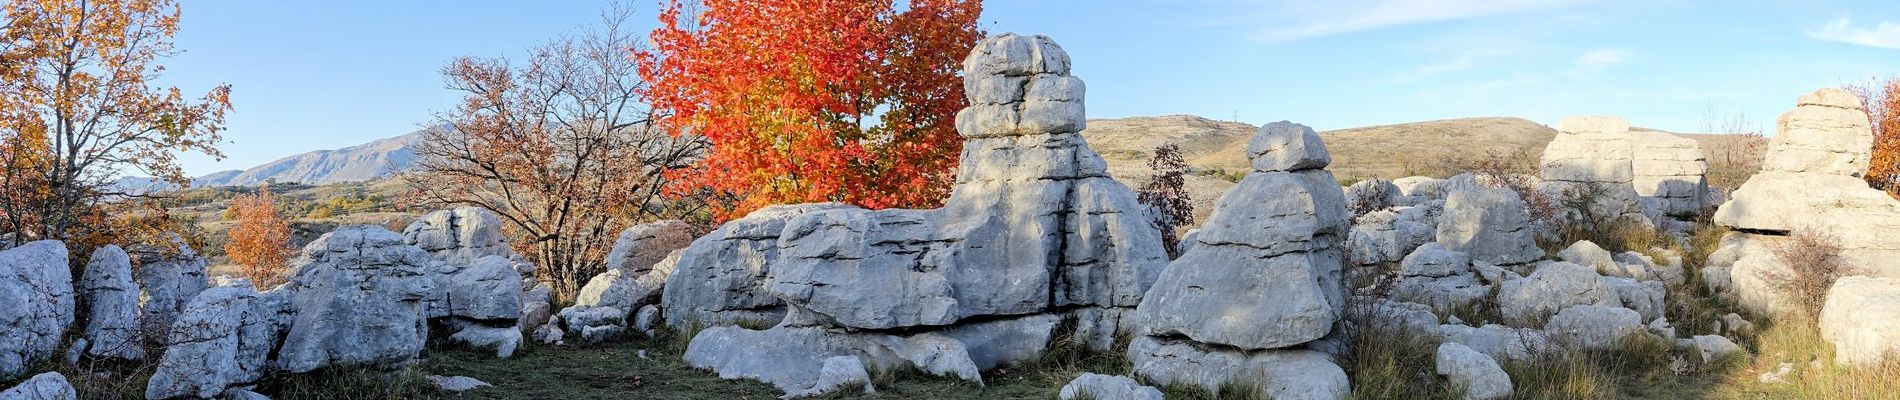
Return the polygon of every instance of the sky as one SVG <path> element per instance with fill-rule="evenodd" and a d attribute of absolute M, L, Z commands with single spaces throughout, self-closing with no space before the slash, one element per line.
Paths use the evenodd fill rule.
<path fill-rule="evenodd" d="M 1064 47 L 1088 89 L 1087 107 L 1090 118 L 1187 114 L 1257 124 L 1288 119 L 1323 130 L 1463 117 L 1513 116 L 1553 125 L 1567 115 L 1613 115 L 1628 118 L 1633 125 L 1679 132 L 1703 132 L 1716 122 L 1741 118 L 1772 135 L 1776 116 L 1794 106 L 1795 98 L 1816 89 L 1900 74 L 1900 5 L 1888 0 L 1841 1 L 1525 0 L 986 0 L 981 27 L 991 33 L 1047 34 Z M 307 1 L 185 0 L 176 47 L 183 52 L 168 60 L 160 83 L 198 94 L 220 83 L 234 86 L 223 160 L 191 154 L 182 159 L 189 175 L 246 168 L 302 152 L 343 147 L 415 131 L 455 104 L 458 94 L 443 88 L 440 67 L 464 55 L 522 58 L 531 46 L 598 24 L 607 1 L 387 0 Z M 635 29 L 651 30 L 658 0 L 627 0 L 636 10 Z"/>

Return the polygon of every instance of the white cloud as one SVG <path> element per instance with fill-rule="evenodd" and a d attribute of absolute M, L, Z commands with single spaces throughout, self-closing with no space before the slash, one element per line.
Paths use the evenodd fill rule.
<path fill-rule="evenodd" d="M 1247 6 L 1258 7 L 1260 12 L 1251 16 L 1246 23 L 1269 24 L 1268 28 L 1258 34 L 1259 39 L 1271 41 L 1291 41 L 1418 24 L 1551 9 L 1590 2 L 1595 0 L 1349 0 L 1327 1 L 1294 0 L 1246 1 Z"/>
<path fill-rule="evenodd" d="M 1622 49 L 1595 49 L 1586 51 L 1577 57 L 1570 72 L 1573 77 L 1592 75 L 1624 62 L 1630 58 L 1630 52 Z"/>
<path fill-rule="evenodd" d="M 1900 49 L 1900 24 L 1883 21 L 1870 28 L 1855 27 L 1850 18 L 1844 17 L 1815 29 L 1811 29 L 1806 32 L 1809 37 L 1823 40 L 1847 43 L 1865 46 L 1895 49 Z"/>

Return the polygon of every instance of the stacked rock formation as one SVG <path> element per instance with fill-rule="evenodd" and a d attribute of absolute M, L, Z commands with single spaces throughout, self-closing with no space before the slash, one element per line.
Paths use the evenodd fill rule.
<path fill-rule="evenodd" d="M 673 273 L 684 248 L 692 242 L 691 227 L 684 221 L 670 220 L 638 225 L 624 230 L 618 237 L 607 258 L 607 271 L 590 279 L 578 294 L 574 305 L 563 309 L 559 314 L 566 327 L 565 332 L 577 333 L 584 342 L 598 342 L 620 336 L 627 330 L 628 318 L 641 310 L 656 306 L 666 282 Z M 645 335 L 651 327 L 650 323 L 633 330 Z M 658 313 L 657 308 L 653 308 L 648 313 Z"/>
<path fill-rule="evenodd" d="M 1626 218 L 1637 223 L 1660 224 L 1653 227 L 1684 231 L 1693 225 L 1682 221 L 1690 220 L 1709 207 L 1706 158 L 1695 140 L 1657 131 L 1632 132 L 1629 123 L 1622 118 L 1598 116 L 1577 116 L 1564 119 L 1558 127 L 1559 133 L 1546 148 L 1541 163 L 1544 190 L 1548 195 L 1563 196 L 1569 193 L 1595 195 L 1589 205 L 1590 216 L 1571 215 L 1570 218 Z"/>
<path fill-rule="evenodd" d="M 1890 234 L 1900 230 L 1900 201 L 1867 186 L 1861 177 L 1867 170 L 1872 146 L 1872 131 L 1861 101 L 1846 91 L 1830 88 L 1799 97 L 1796 108 L 1782 115 L 1778 121 L 1779 132 L 1770 143 L 1761 172 L 1744 183 L 1716 212 L 1713 222 L 1733 230 L 1710 260 L 1714 275 L 1727 275 L 1732 281 L 1732 290 L 1743 305 L 1763 311 L 1784 310 L 1784 301 L 1764 276 L 1787 272 L 1789 267 L 1772 251 L 1794 235 L 1804 233 L 1828 237 L 1838 242 L 1842 257 L 1863 276 L 1900 278 L 1900 236 Z"/>
<path fill-rule="evenodd" d="M 1651 220 L 1660 220 L 1665 216 L 1680 220 L 1692 219 L 1711 205 L 1708 199 L 1709 188 L 1707 180 L 1708 164 L 1698 142 L 1693 139 L 1660 132 L 1649 131 L 1634 133 L 1632 166 L 1635 193 L 1640 197 L 1641 208 Z"/>
<path fill-rule="evenodd" d="M 980 370 L 1033 359 L 1046 347 L 1062 319 L 1076 320 L 1078 335 L 1105 350 L 1117 332 L 1128 330 L 1122 317 L 1136 306 L 1167 260 L 1159 235 L 1128 188 L 1108 176 L 1104 161 L 1089 149 L 1078 132 L 1084 128 L 1083 83 L 1069 74 L 1068 55 L 1046 37 L 1005 34 L 981 41 L 964 63 L 965 89 L 972 104 L 958 115 L 957 128 L 965 140 L 957 181 L 944 208 L 928 210 L 869 210 L 831 204 L 766 208 L 697 240 L 683 252 L 664 296 L 668 324 L 716 324 L 732 321 L 736 312 L 755 319 L 782 305 L 788 312 L 775 328 L 760 331 L 730 326 L 711 327 L 692 339 L 685 357 L 695 367 L 712 369 L 729 378 L 744 377 L 769 382 L 792 394 L 814 387 L 827 358 L 857 356 L 865 367 L 877 370 L 906 367 L 980 382 Z M 1343 200 L 1336 186 L 1331 185 L 1336 208 Z"/>
<path fill-rule="evenodd" d="M 62 242 L 49 240 L 32 242 L 0 252 L 0 306 L 0 336 L 0 380 L 12 380 L 25 374 L 34 363 L 50 358 L 61 343 L 62 337 L 75 320 L 75 300 L 73 282 L 67 262 L 67 249 Z"/>
<path fill-rule="evenodd" d="M 477 347 L 495 349 L 497 357 L 509 357 L 522 341 L 522 327 L 545 321 L 549 291 L 534 284 L 534 264 L 526 262 L 506 243 L 499 218 L 481 208 L 463 207 L 458 209 L 436 211 L 422 216 L 404 229 L 402 242 L 424 251 L 429 257 L 426 270 L 433 289 L 424 302 L 427 317 L 446 329 L 452 340 Z M 523 316 L 540 309 L 539 319 Z"/>
<path fill-rule="evenodd" d="M 1324 169 L 1331 159 L 1318 135 L 1308 127 L 1284 121 L 1263 126 L 1246 149 L 1254 170 L 1224 195 L 1193 246 L 1168 266 L 1133 315 L 1144 333 L 1131 343 L 1129 353 L 1137 375 L 1164 386 L 1186 385 L 1212 389 L 1231 382 L 1253 385 L 1272 398 L 1341 398 L 1350 392 L 1346 374 L 1324 353 L 1300 347 L 1330 334 L 1344 313 L 1343 250 L 1340 244 L 1349 227 L 1344 195 L 1332 174 Z"/>
<path fill-rule="evenodd" d="M 1634 138 L 1629 131 L 1629 123 L 1621 118 L 1597 116 L 1566 117 L 1558 126 L 1559 133 L 1546 147 L 1541 162 L 1541 177 L 1551 193 L 1575 191 L 1594 195 L 1589 205 L 1589 216 L 1570 216 L 1574 218 L 1616 218 L 1633 216 L 1641 211 L 1637 206 L 1638 197 L 1633 183 L 1635 175 L 1633 166 Z"/>

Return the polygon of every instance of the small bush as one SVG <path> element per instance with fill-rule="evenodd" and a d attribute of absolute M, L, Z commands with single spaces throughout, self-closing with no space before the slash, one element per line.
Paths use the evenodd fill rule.
<path fill-rule="evenodd" d="M 1786 241 L 1770 249 L 1777 259 L 1789 268 L 1785 271 L 1763 269 L 1757 273 L 1774 291 L 1783 296 L 1790 305 L 1805 318 L 1811 319 L 1819 316 L 1828 291 L 1840 277 L 1854 274 L 1857 268 L 1841 255 L 1842 248 L 1837 238 L 1823 232 L 1810 229 L 1795 229 Z"/>

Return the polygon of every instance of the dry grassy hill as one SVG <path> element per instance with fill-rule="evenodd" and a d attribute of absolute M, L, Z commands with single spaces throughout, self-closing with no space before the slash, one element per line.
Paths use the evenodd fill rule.
<path fill-rule="evenodd" d="M 1372 177 L 1393 178 L 1418 175 L 1444 177 L 1456 173 L 1456 166 L 1481 157 L 1504 157 L 1533 168 L 1546 146 L 1557 134 L 1555 129 L 1529 120 L 1511 117 L 1483 117 L 1429 121 L 1334 130 L 1319 132 L 1333 158 L 1330 169 L 1343 183 Z M 1153 148 L 1165 143 L 1177 144 L 1196 174 L 1188 179 L 1189 190 L 1203 221 L 1218 196 L 1249 168 L 1244 150 L 1257 127 L 1244 123 L 1212 120 L 1195 116 L 1177 115 L 1171 116 L 1090 120 L 1082 134 L 1091 146 L 1107 160 L 1112 175 L 1135 188 L 1148 181 L 1149 170 L 1146 164 Z M 1720 171 L 1726 164 L 1757 165 L 1760 154 L 1761 137 L 1732 135 L 1678 134 L 1699 140 L 1717 170 L 1711 173 L 1712 183 L 1719 186 L 1732 179 L 1736 185 L 1753 171 Z M 1639 131 L 1654 131 L 1646 128 L 1632 128 Z"/>

